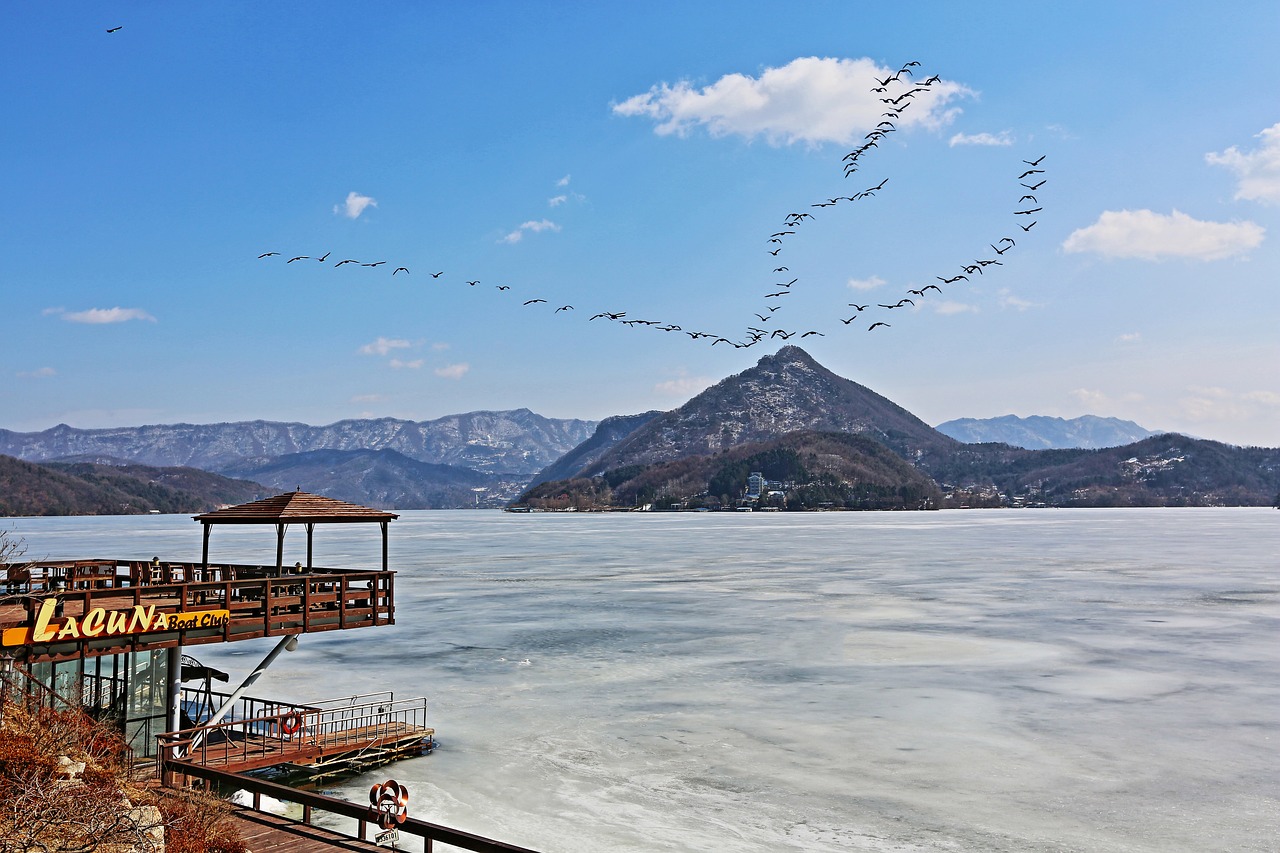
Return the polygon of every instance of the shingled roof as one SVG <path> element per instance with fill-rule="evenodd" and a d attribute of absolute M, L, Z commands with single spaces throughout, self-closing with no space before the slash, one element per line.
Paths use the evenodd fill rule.
<path fill-rule="evenodd" d="M 192 517 L 203 524 L 224 523 L 257 524 L 380 522 L 398 518 L 398 514 L 354 504 L 298 490 L 240 505 L 228 507 Z"/>

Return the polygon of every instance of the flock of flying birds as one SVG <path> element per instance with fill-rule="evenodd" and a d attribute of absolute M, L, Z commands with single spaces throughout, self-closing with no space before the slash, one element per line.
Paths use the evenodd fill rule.
<path fill-rule="evenodd" d="M 814 329 L 805 331 L 783 329 L 780 324 L 768 325 L 776 319 L 784 303 L 775 301 L 791 295 L 800 278 L 792 276 L 790 280 L 774 282 L 772 289 L 739 340 L 711 332 L 686 329 L 675 323 L 631 317 L 624 311 L 597 311 L 588 320 L 603 319 L 633 328 L 646 327 L 669 333 L 682 333 L 696 340 L 742 348 L 778 338 L 825 336 L 825 332 Z M 935 75 L 919 81 L 913 79 L 920 62 L 911 61 L 881 81 L 871 91 L 880 95 L 881 102 L 887 105 L 878 124 L 864 138 L 861 144 L 841 159 L 845 179 L 851 178 L 860 170 L 862 158 L 898 129 L 894 121 L 902 116 L 919 93 L 926 93 L 941 79 Z M 1003 256 L 1017 245 L 1014 236 L 1004 235 L 987 244 L 993 256 L 960 263 L 953 274 L 935 276 L 938 284 L 931 283 L 917 289 L 910 289 L 897 302 L 848 304 L 853 316 L 836 318 L 843 326 L 850 326 L 875 307 L 889 312 L 925 300 L 931 291 L 941 295 L 943 287 L 971 281 L 973 276 L 985 275 L 988 267 L 1004 265 Z M 888 178 L 848 196 L 831 197 L 785 216 L 780 229 L 767 237 L 766 252 L 778 265 L 772 269 L 772 275 L 785 278 L 791 271 L 779 261 L 786 239 L 796 236 L 802 227 L 816 219 L 823 209 L 867 199 L 886 189 Z M 1020 234 L 1029 233 L 1039 220 L 1035 217 L 1042 209 L 1035 193 L 1046 183 L 1043 155 L 1033 160 L 1025 160 L 1016 181 L 1023 190 L 1013 213 Z M 390 265 L 386 260 L 367 262 L 349 257 L 334 261 L 333 268 L 349 265 L 375 269 Z M 320 256 L 296 255 L 285 259 L 286 264 L 309 261 L 329 262 L 331 251 Z M 547 299 L 537 297 L 523 300 L 522 305 L 531 309 L 550 304 Z M 866 331 L 892 327 L 888 320 L 872 320 Z M 564 304 L 554 308 L 552 314 L 575 312 L 575 305 Z M 408 266 L 393 266 L 390 275 L 412 275 Z M 284 256 L 279 252 L 270 251 L 259 254 L 258 259 Z M 500 292 L 512 291 L 511 284 L 492 285 Z M 481 287 L 480 280 L 464 280 L 468 287 Z M 442 279 L 444 271 L 428 273 L 432 280 Z"/>

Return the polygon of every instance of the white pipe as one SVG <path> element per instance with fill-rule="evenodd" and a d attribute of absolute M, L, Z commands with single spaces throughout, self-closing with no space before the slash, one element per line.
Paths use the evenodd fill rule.
<path fill-rule="evenodd" d="M 254 683 L 279 655 L 283 651 L 293 651 L 297 646 L 298 635 L 290 635 L 281 638 L 280 642 L 271 651 L 246 678 L 227 698 L 223 704 L 204 726 L 209 727 L 217 725 L 232 709 L 235 703 L 244 693 Z M 209 728 L 205 728 L 193 738 L 187 750 L 188 756 L 198 748 Z"/>

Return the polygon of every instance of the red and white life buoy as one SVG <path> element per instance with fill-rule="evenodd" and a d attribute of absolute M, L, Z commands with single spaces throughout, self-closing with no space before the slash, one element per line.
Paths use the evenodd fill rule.
<path fill-rule="evenodd" d="M 282 717 L 280 721 L 280 728 L 283 733 L 287 735 L 293 735 L 301 731 L 303 724 L 303 720 L 300 714 L 296 712 L 290 712 Z"/>

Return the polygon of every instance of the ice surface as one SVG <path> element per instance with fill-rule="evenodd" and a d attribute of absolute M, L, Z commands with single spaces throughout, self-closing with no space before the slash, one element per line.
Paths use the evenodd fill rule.
<path fill-rule="evenodd" d="M 371 784 L 391 777 L 410 786 L 412 815 L 547 851 L 1064 851 L 1275 850 L 1280 833 L 1280 514 L 1270 509 L 968 511 L 854 514 L 518 515 L 489 512 L 407 512 L 390 527 L 397 610 L 395 627 L 308 636 L 258 683 L 257 693 L 301 700 L 390 688 L 400 696 L 427 695 L 442 749 L 335 786 L 341 795 L 362 803 Z M 199 527 L 184 516 L 103 519 L 15 519 L 7 523 L 35 555 L 189 558 L 200 549 Z M 315 531 L 317 565 L 375 567 L 381 545 L 376 530 L 336 524 Z M 272 559 L 273 531 L 214 530 L 212 560 Z M 205 662 L 242 676 L 269 650 L 271 642 L 191 649 Z M 285 561 L 299 560 L 306 538 L 291 530 Z"/>

